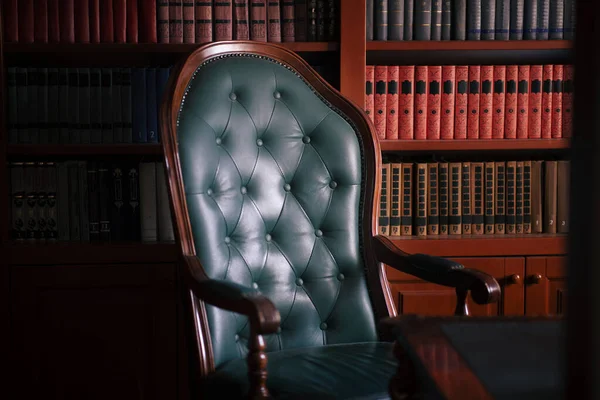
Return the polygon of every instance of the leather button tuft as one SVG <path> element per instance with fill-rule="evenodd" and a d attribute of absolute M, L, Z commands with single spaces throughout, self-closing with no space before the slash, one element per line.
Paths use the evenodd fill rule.
<path fill-rule="evenodd" d="M 241 187 L 241 192 L 242 194 L 246 194 L 247 192 L 247 188 L 244 186 Z"/>
<path fill-rule="evenodd" d="M 208 188 L 206 192 L 208 196 L 211 196 L 213 194 L 213 190 L 210 188 Z"/>
<path fill-rule="evenodd" d="M 234 93 L 230 93 L 229 96 L 230 100 L 235 101 L 237 99 L 237 95 Z"/>
<path fill-rule="evenodd" d="M 291 190 L 291 186 L 289 184 L 285 184 L 284 186 L 284 190 L 287 192 L 289 192 Z"/>
<path fill-rule="evenodd" d="M 328 327 L 327 323 L 324 322 L 320 324 L 320 329 L 322 330 L 326 330 Z"/>
<path fill-rule="evenodd" d="M 311 142 L 311 138 L 308 136 L 303 136 L 304 137 L 302 139 L 303 143 L 307 144 Z"/>
<path fill-rule="evenodd" d="M 315 232 L 315 234 L 317 237 L 321 237 L 323 236 L 323 232 L 321 230 L 317 229 Z"/>
<path fill-rule="evenodd" d="M 262 139 L 257 139 L 256 143 L 259 147 L 263 145 L 263 143 Z"/>
<path fill-rule="evenodd" d="M 235 340 L 236 342 L 239 341 L 240 338 L 238 334 L 235 335 Z"/>
<path fill-rule="evenodd" d="M 270 234 L 266 234 L 265 239 L 267 242 L 270 242 L 272 238 Z"/>
<path fill-rule="evenodd" d="M 339 273 L 337 278 L 338 278 L 339 281 L 343 281 L 345 279 L 345 275 L 343 273 Z"/>
<path fill-rule="evenodd" d="M 254 282 L 252 285 L 253 290 L 254 289 L 258 289 L 259 285 L 258 287 L 258 283 Z"/>
<path fill-rule="evenodd" d="M 222 143 L 222 139 L 219 137 L 217 138 L 216 139 L 216 144 L 219 145 Z"/>
<path fill-rule="evenodd" d="M 331 181 L 329 185 L 330 188 L 335 189 L 337 186 L 338 185 L 337 182 L 333 181 Z"/>
<path fill-rule="evenodd" d="M 225 237 L 224 241 L 226 242 L 224 243 L 228 243 L 227 244 L 231 242 L 231 239 L 229 237 Z"/>
<path fill-rule="evenodd" d="M 281 96 L 280 92 L 276 91 L 275 91 L 273 95 L 274 95 L 274 98 L 279 99 L 281 98 Z"/>
<path fill-rule="evenodd" d="M 295 282 L 297 284 L 295 285 L 302 286 L 304 282 L 303 282 L 302 278 L 297 278 Z"/>

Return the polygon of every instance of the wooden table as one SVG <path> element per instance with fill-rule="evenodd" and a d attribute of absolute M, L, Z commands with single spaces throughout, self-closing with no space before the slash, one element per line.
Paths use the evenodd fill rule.
<path fill-rule="evenodd" d="M 564 398 L 564 381 L 562 369 L 565 364 L 563 355 L 565 339 L 565 323 L 563 319 L 544 317 L 429 317 L 404 316 L 383 320 L 383 329 L 396 338 L 395 352 L 399 362 L 398 369 L 390 384 L 391 399 L 406 399 L 407 395 L 427 399 L 472 399 L 551 400 Z"/>

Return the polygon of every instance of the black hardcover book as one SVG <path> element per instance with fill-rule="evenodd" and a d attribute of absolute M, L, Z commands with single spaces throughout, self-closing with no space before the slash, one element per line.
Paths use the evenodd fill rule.
<path fill-rule="evenodd" d="M 564 27 L 564 39 L 569 40 L 573 40 L 575 31 L 575 20 L 576 0 L 564 0 L 564 19 L 563 23 Z"/>
<path fill-rule="evenodd" d="M 442 40 L 451 40 L 452 36 L 452 0 L 442 0 Z"/>
<path fill-rule="evenodd" d="M 538 18 L 538 0 L 525 0 L 523 35 L 523 40 L 536 40 L 537 36 Z"/>
<path fill-rule="evenodd" d="M 137 163 L 131 163 L 124 166 L 123 193 L 124 201 L 124 229 L 125 227 L 124 237 L 126 240 L 135 241 L 141 240 L 140 213 L 140 201 L 139 178 L 139 169 Z"/>
<path fill-rule="evenodd" d="M 388 40 L 404 40 L 404 0 L 389 0 L 388 7 Z"/>
<path fill-rule="evenodd" d="M 467 11 L 467 4 L 466 0 L 455 0 L 451 2 L 452 4 L 452 16 L 451 20 L 452 40 L 466 40 Z"/>
<path fill-rule="evenodd" d="M 414 40 L 427 41 L 431 39 L 432 9 L 432 0 L 415 0 L 414 19 Z"/>
<path fill-rule="evenodd" d="M 496 0 L 495 23 L 495 40 L 509 40 L 510 17 L 511 11 L 510 13 L 511 0 Z"/>
<path fill-rule="evenodd" d="M 122 164 L 113 164 L 108 172 L 110 173 L 109 182 L 109 195 L 110 235 L 111 241 L 121 241 L 125 239 L 125 202 L 124 191 L 126 183 L 125 171 Z"/>
<path fill-rule="evenodd" d="M 525 0 L 510 0 L 510 40 L 523 40 L 523 28 L 524 8 Z"/>
<path fill-rule="evenodd" d="M 432 0 L 431 17 L 431 33 L 430 40 L 440 41 L 442 36 L 442 0 Z"/>
<path fill-rule="evenodd" d="M 481 40 L 481 0 L 468 0 L 467 7 L 467 36 L 468 40 Z"/>
<path fill-rule="evenodd" d="M 387 0 L 375 0 L 374 13 L 374 39 L 376 40 L 387 41 L 388 25 L 388 4 Z"/>
<path fill-rule="evenodd" d="M 564 0 L 550 0 L 550 10 L 549 33 L 549 39 L 555 40 L 559 40 L 563 39 L 564 35 Z"/>
<path fill-rule="evenodd" d="M 481 0 L 481 40 L 495 40 L 495 18 L 496 0 Z"/>
<path fill-rule="evenodd" d="M 405 11 L 404 20 L 404 40 L 413 40 L 414 34 L 413 36 L 414 24 L 414 0 L 404 0 L 404 13 Z"/>
<path fill-rule="evenodd" d="M 550 12 L 550 0 L 538 0 L 538 11 L 537 15 L 538 19 L 536 39 L 539 40 L 548 40 Z"/>
<path fill-rule="evenodd" d="M 371 41 L 373 40 L 373 36 L 374 28 L 373 30 L 374 16 L 374 0 L 366 0 L 366 39 L 367 41 Z"/>

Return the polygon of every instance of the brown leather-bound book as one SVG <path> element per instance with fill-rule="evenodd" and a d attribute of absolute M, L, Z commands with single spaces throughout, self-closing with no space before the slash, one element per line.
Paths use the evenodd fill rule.
<path fill-rule="evenodd" d="M 89 19 L 90 41 L 92 43 L 100 43 L 101 39 L 100 34 L 100 0 L 89 0 Z M 151 2 L 152 5 L 155 6 L 155 2 Z M 153 24 L 156 23 L 154 18 Z"/>
<path fill-rule="evenodd" d="M 138 12 L 139 42 L 144 43 L 157 43 L 157 5 L 156 1 L 145 1 L 147 2 L 139 3 Z"/>
<path fill-rule="evenodd" d="M 18 0 L 3 0 L 2 4 L 4 17 L 3 21 L 4 25 L 4 30 L 3 30 L 5 42 L 19 42 L 19 23 L 18 4 Z M 56 2 L 59 0 L 53 0 Z"/>
<path fill-rule="evenodd" d="M 557 233 L 569 233 L 569 209 L 570 187 L 570 161 L 558 161 L 557 182 Z"/>
<path fill-rule="evenodd" d="M 114 24 L 114 39 L 115 43 L 125 43 L 127 40 L 127 7 L 126 0 L 113 0 Z"/>
<path fill-rule="evenodd" d="M 449 226 L 449 231 L 451 235 L 460 235 L 462 232 L 462 226 L 461 213 L 462 209 L 461 204 L 461 163 L 449 163 L 449 216 L 448 220 Z"/>
<path fill-rule="evenodd" d="M 492 128 L 492 139 L 504 139 L 505 122 L 506 90 L 505 91 L 506 71 L 506 66 L 502 65 L 497 65 L 493 67 L 493 105 Z"/>
<path fill-rule="evenodd" d="M 414 127 L 414 139 L 419 140 L 423 140 L 427 139 L 427 98 L 428 66 L 415 66 L 415 84 L 414 107 L 415 112 Z"/>
<path fill-rule="evenodd" d="M 479 122 L 479 139 L 492 139 L 493 121 L 493 94 L 494 66 L 481 66 L 481 74 L 480 78 L 481 84 Z"/>
<path fill-rule="evenodd" d="M 472 222 L 472 233 L 476 235 L 480 235 L 484 234 L 484 166 L 484 162 L 471 162 L 471 175 L 470 184 L 472 195 L 472 215 L 473 213 Z"/>
<path fill-rule="evenodd" d="M 553 106 L 552 102 L 553 94 L 553 65 L 544 65 L 543 68 L 542 101 L 541 133 L 541 138 L 545 138 L 547 139 L 551 138 L 552 126 L 552 114 Z"/>
<path fill-rule="evenodd" d="M 222 1 L 220 0 L 215 2 L 213 7 L 214 13 L 214 19 L 215 41 L 233 40 L 232 13 L 232 5 L 231 1 Z"/>
<path fill-rule="evenodd" d="M 251 29 L 250 33 L 252 41 L 258 41 L 267 42 L 267 7 L 266 0 L 250 0 L 250 7 Z"/>
<path fill-rule="evenodd" d="M 474 201 L 475 198 L 473 189 L 471 185 L 471 181 L 474 177 L 472 169 L 472 163 L 468 162 L 462 162 L 461 179 L 461 208 L 462 234 L 472 234 L 473 215 Z"/>
<path fill-rule="evenodd" d="M 382 164 L 382 175 L 380 196 L 379 223 L 379 234 L 384 235 L 389 235 L 390 231 L 389 221 L 390 211 L 390 198 L 389 193 L 391 173 L 390 169 L 390 163 Z"/>
<path fill-rule="evenodd" d="M 100 1 L 100 37 L 102 43 L 114 43 L 114 34 L 113 11 L 113 1 Z M 61 41 L 62 39 L 62 35 L 63 29 L 62 27 L 64 19 L 63 18 L 63 12 L 60 16 L 61 32 Z"/>
<path fill-rule="evenodd" d="M 295 40 L 299 42 L 303 42 L 307 41 L 307 0 L 294 0 L 295 12 Z"/>
<path fill-rule="evenodd" d="M 400 236 L 401 222 L 400 214 L 401 212 L 402 183 L 401 173 L 402 163 L 391 163 L 391 189 L 390 212 L 390 235 L 395 236 Z"/>
<path fill-rule="evenodd" d="M 506 200 L 506 189 L 505 185 L 506 181 L 506 162 L 495 162 L 495 175 L 496 180 L 495 185 L 495 214 L 494 218 L 495 222 L 495 234 L 505 234 Z"/>
<path fill-rule="evenodd" d="M 517 169 L 516 161 L 506 161 L 505 183 L 506 203 L 506 214 L 505 221 L 507 234 L 516 234 L 516 224 L 515 226 L 516 218 L 516 167 Z"/>
<path fill-rule="evenodd" d="M 386 116 L 386 128 L 385 139 L 398 140 L 398 93 L 399 71 L 399 66 L 388 66 L 387 69 Z"/>
<path fill-rule="evenodd" d="M 249 40 L 250 36 L 249 27 L 250 26 L 248 4 L 248 0 L 234 0 L 234 9 L 233 13 L 234 21 L 234 40 Z"/>
<path fill-rule="evenodd" d="M 523 189 L 524 185 L 523 180 L 524 163 L 522 161 L 518 161 L 516 164 L 515 195 L 515 230 L 517 234 L 523 234 Z"/>
<path fill-rule="evenodd" d="M 544 188 L 544 233 L 557 233 L 556 223 L 557 221 L 557 200 L 558 194 L 557 190 L 558 180 L 558 165 L 557 161 L 545 161 L 544 163 L 545 167 L 544 176 L 545 183 Z"/>
<path fill-rule="evenodd" d="M 63 43 L 74 43 L 75 41 L 74 9 L 74 0 L 62 0 L 59 2 L 60 8 L 60 13 L 59 17 L 60 25 L 60 41 Z M 111 16 L 112 19 L 112 2 L 110 2 Z M 18 40 L 22 41 L 21 35 Z M 21 13 L 21 10 L 18 11 Z M 21 21 L 21 18 L 18 19 Z M 111 26 L 112 29 L 112 23 Z"/>
<path fill-rule="evenodd" d="M 157 0 L 156 13 L 157 11 L 157 34 L 159 43 L 170 43 L 169 13 L 169 1 L 165 0 Z"/>
<path fill-rule="evenodd" d="M 495 228 L 495 178 L 495 162 L 485 162 L 484 165 L 484 230 L 485 234 L 494 234 Z"/>
<path fill-rule="evenodd" d="M 412 181 L 413 163 L 402 163 L 402 186 L 403 192 L 402 196 L 401 223 L 401 236 L 412 236 L 412 231 L 413 220 L 412 217 Z"/>
<path fill-rule="evenodd" d="M 169 0 L 169 43 L 183 43 L 183 19 L 182 0 Z M 219 2 L 215 4 L 215 13 L 218 6 Z M 117 29 L 116 20 L 115 22 L 115 30 Z M 223 40 L 228 40 L 226 39 L 220 39 Z"/>
<path fill-rule="evenodd" d="M 182 12 L 183 34 L 183 43 L 195 43 L 195 9 L 194 0 L 183 0 L 182 5 Z"/>
<path fill-rule="evenodd" d="M 448 184 L 449 164 L 446 162 L 438 162 L 438 182 L 439 204 L 439 231 L 442 236 L 448 234 L 448 227 L 449 205 L 449 182 Z"/>
<path fill-rule="evenodd" d="M 542 172 L 543 166 L 543 161 L 531 161 L 531 203 L 532 233 L 543 233 L 543 218 L 542 205 L 543 197 L 542 184 L 543 176 Z"/>
<path fill-rule="evenodd" d="M 195 6 L 195 43 L 199 44 L 204 43 L 208 43 L 213 41 L 213 15 L 212 6 L 211 2 L 207 1 L 196 1 Z"/>
<path fill-rule="evenodd" d="M 19 0 L 18 5 L 18 41 L 21 43 L 34 43 L 34 30 L 35 22 L 34 0 Z"/>
<path fill-rule="evenodd" d="M 89 24 L 90 22 L 89 17 L 90 15 L 89 4 L 88 0 L 75 0 L 74 7 L 74 20 L 75 38 L 76 42 L 81 43 L 90 43 L 90 28 Z"/>
<path fill-rule="evenodd" d="M 273 42 L 278 43 L 282 41 L 281 34 L 281 23 L 280 0 L 267 0 L 267 34 L 268 42 Z"/>
<path fill-rule="evenodd" d="M 532 230 L 532 203 L 532 199 L 531 192 L 532 188 L 531 184 L 532 180 L 532 161 L 524 161 L 523 166 L 523 233 L 530 234 Z"/>
<path fill-rule="evenodd" d="M 139 14 L 138 9 L 138 0 L 127 0 L 126 21 L 127 19 L 126 34 L 126 38 L 128 43 L 138 43 L 139 39 L 139 27 L 138 18 Z M 193 17 L 193 0 L 192 3 L 192 19 Z M 145 6 L 144 1 L 141 5 L 141 8 Z"/>
<path fill-rule="evenodd" d="M 417 163 L 416 169 L 415 200 L 415 227 L 417 236 L 427 236 L 427 199 L 428 201 L 427 190 L 428 186 L 427 181 L 428 176 L 426 163 Z"/>
<path fill-rule="evenodd" d="M 281 20 L 282 42 L 295 42 L 295 8 L 293 0 L 282 0 L 281 5 Z"/>
<path fill-rule="evenodd" d="M 427 235 L 439 235 L 439 205 L 438 176 L 438 163 L 434 162 L 427 164 L 427 173 L 428 171 L 427 183 Z"/>
<path fill-rule="evenodd" d="M 375 67 L 371 65 L 366 66 L 365 89 L 365 106 L 364 108 L 366 113 L 374 124 L 374 69 Z"/>
<path fill-rule="evenodd" d="M 48 0 L 38 0 L 35 5 L 35 14 L 34 18 L 35 22 L 34 31 L 34 41 L 37 43 L 48 43 Z"/>

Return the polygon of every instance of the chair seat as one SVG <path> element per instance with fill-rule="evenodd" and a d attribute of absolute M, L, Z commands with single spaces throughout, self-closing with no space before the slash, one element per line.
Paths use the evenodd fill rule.
<path fill-rule="evenodd" d="M 397 363 L 393 353 L 393 343 L 378 342 L 330 345 L 308 348 L 301 348 L 268 353 L 268 387 L 271 394 L 275 399 L 351 399 L 370 400 L 389 399 L 388 388 L 390 380 L 396 370 Z M 249 387 L 246 358 L 226 363 L 204 381 L 202 387 L 203 395 L 207 390 L 211 397 L 224 399 L 245 397 Z"/>

